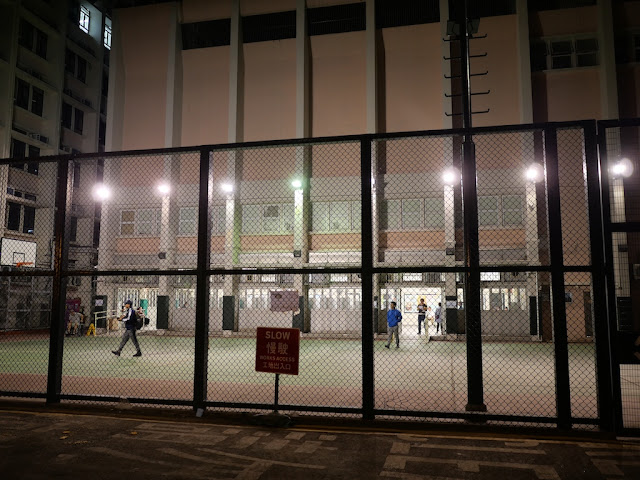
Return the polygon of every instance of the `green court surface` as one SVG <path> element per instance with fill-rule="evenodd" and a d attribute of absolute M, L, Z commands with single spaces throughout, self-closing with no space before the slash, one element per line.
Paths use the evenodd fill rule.
<path fill-rule="evenodd" d="M 194 337 L 139 335 L 143 357 L 132 358 L 135 349 L 129 341 L 119 358 L 111 353 L 120 343 L 120 335 L 112 334 L 95 337 L 67 337 L 64 342 L 62 394 L 190 400 L 193 394 Z M 450 341 L 427 341 L 422 337 L 402 340 L 401 349 L 386 349 L 381 338 L 374 342 L 374 386 L 376 407 L 381 409 L 463 412 L 467 402 L 466 343 Z M 488 412 L 502 414 L 555 416 L 556 387 L 553 343 L 483 343 L 483 390 Z M 299 376 L 281 375 L 281 403 L 335 407 L 360 407 L 362 403 L 362 347 L 359 339 L 320 339 L 303 337 L 301 341 Z M 208 353 L 208 400 L 223 402 L 267 403 L 273 400 L 274 375 L 255 371 L 255 338 L 239 337 L 210 337 Z M 15 392 L 46 392 L 49 337 L 9 337 L 0 338 L 0 390 Z M 572 415 L 594 419 L 597 415 L 597 394 L 593 344 L 577 344 L 569 346 L 569 356 Z"/>

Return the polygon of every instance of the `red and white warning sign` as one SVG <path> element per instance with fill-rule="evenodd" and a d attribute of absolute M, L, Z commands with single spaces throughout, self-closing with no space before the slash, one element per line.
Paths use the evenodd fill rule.
<path fill-rule="evenodd" d="M 258 327 L 257 332 L 256 354 L 255 371 L 280 374 L 298 375 L 300 336 L 300 330 L 292 328 L 280 328 Z"/>

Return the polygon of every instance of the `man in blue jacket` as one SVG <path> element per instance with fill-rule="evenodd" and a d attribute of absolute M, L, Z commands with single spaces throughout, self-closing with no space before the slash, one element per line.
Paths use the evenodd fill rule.
<path fill-rule="evenodd" d="M 112 351 L 113 355 L 120 356 L 121 352 L 127 342 L 131 337 L 134 347 L 136 348 L 136 352 L 132 357 L 138 357 L 142 356 L 136 333 L 136 314 L 132 307 L 132 301 L 128 299 L 125 303 L 125 310 L 123 314 L 119 319 L 120 321 L 124 321 L 125 330 L 123 334 L 121 342 L 117 350 Z"/>
<path fill-rule="evenodd" d="M 390 302 L 390 308 L 387 314 L 388 332 L 388 340 L 385 346 L 388 350 L 394 334 L 396 339 L 396 348 L 399 348 L 399 324 L 402 320 L 402 316 L 400 311 L 396 309 L 396 302 Z"/>

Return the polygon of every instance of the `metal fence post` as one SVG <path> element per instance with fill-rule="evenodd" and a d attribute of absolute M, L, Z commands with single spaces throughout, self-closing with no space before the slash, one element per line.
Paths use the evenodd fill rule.
<path fill-rule="evenodd" d="M 592 302 L 595 320 L 596 373 L 597 377 L 599 420 L 601 429 L 611 431 L 613 427 L 610 352 L 610 340 L 607 327 L 606 290 L 606 277 L 599 274 L 604 268 L 604 251 L 602 215 L 602 207 L 600 195 L 599 172 L 599 163 L 597 155 L 597 134 L 595 121 L 590 121 L 585 123 L 584 132 L 585 155 L 591 252 L 592 282 L 594 294 Z"/>
<path fill-rule="evenodd" d="M 67 269 L 68 251 L 68 244 L 65 240 L 65 232 L 69 230 L 70 217 L 66 214 L 71 208 L 71 199 L 72 179 L 69 174 L 69 159 L 64 159 L 58 162 L 55 208 L 54 247 L 54 267 L 52 291 L 52 312 L 50 328 L 50 338 L 46 402 L 51 404 L 60 402 L 65 324 L 65 313 L 67 284 L 63 272 Z"/>
<path fill-rule="evenodd" d="M 551 273 L 551 288 L 555 359 L 556 403 L 559 428 L 567 429 L 572 427 L 571 416 L 570 383 L 568 360 L 568 341 L 565 304 L 565 286 L 560 192 L 557 147 L 557 132 L 556 127 L 548 126 L 545 129 L 545 148 L 548 206 L 549 238 Z"/>
<path fill-rule="evenodd" d="M 362 391 L 363 419 L 368 420 L 374 419 L 374 342 L 373 338 L 374 330 L 374 318 L 373 309 L 377 307 L 373 303 L 373 265 L 372 212 L 372 187 L 371 156 L 372 150 L 371 145 L 372 141 L 371 136 L 361 139 L 361 200 L 362 204 L 361 211 L 361 236 L 362 302 L 363 306 L 362 311 Z"/>
<path fill-rule="evenodd" d="M 606 394 L 599 390 L 605 386 L 611 389 L 607 394 L 611 396 L 609 405 L 601 405 L 608 400 L 599 398 L 601 428 L 612 429 L 617 435 L 623 430 L 622 411 L 622 406 L 619 363 L 613 354 L 613 345 L 616 339 L 617 327 L 615 281 L 612 239 L 609 179 L 609 166 L 607 148 L 607 126 L 602 122 L 598 122 L 599 169 L 595 173 L 599 175 L 599 183 L 601 207 L 601 227 L 603 256 L 601 266 L 605 273 L 604 279 L 599 275 L 593 275 L 599 282 L 599 286 L 606 295 L 606 300 L 599 299 L 599 309 L 604 320 L 595 324 L 596 341 L 597 368 L 599 391 L 599 396 Z M 610 418 L 605 419 L 603 415 L 605 408 L 609 409 Z M 602 368 L 607 369 L 603 374 L 609 376 L 604 378 L 600 377 Z M 594 302 L 600 295 L 594 295 Z M 600 344 L 606 341 L 606 346 Z M 608 380 L 611 384 L 604 384 Z M 598 309 L 595 316 L 598 318 Z"/>
<path fill-rule="evenodd" d="M 209 207 L 211 202 L 213 177 L 210 167 L 210 158 L 211 152 L 207 149 L 201 149 L 200 155 L 199 197 L 198 214 L 197 273 L 196 300 L 194 378 L 194 410 L 205 409 L 207 393 L 208 355 L 209 297 L 209 290 L 210 278 L 207 272 L 210 266 L 211 215 L 209 213 Z"/>

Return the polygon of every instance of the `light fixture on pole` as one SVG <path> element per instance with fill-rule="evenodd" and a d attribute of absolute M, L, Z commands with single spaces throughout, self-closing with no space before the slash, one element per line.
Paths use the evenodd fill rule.
<path fill-rule="evenodd" d="M 96 184 L 93 189 L 93 198 L 97 201 L 101 201 L 99 202 L 105 201 L 111 197 L 111 192 L 110 188 L 103 184 Z"/>
<path fill-rule="evenodd" d="M 533 163 L 529 165 L 525 173 L 526 180 L 536 183 L 540 181 L 544 178 L 544 169 L 542 165 L 538 163 Z"/>
<path fill-rule="evenodd" d="M 622 158 L 616 162 L 610 167 L 610 171 L 611 175 L 615 178 L 627 178 L 631 176 L 633 172 L 633 165 L 631 161 L 627 158 Z"/>
<path fill-rule="evenodd" d="M 171 191 L 171 185 L 166 182 L 161 182 L 157 187 L 158 192 L 163 196 L 167 196 Z"/>
<path fill-rule="evenodd" d="M 456 168 L 453 167 L 446 169 L 442 176 L 443 183 L 447 185 L 452 186 L 460 182 L 460 173 Z"/>

